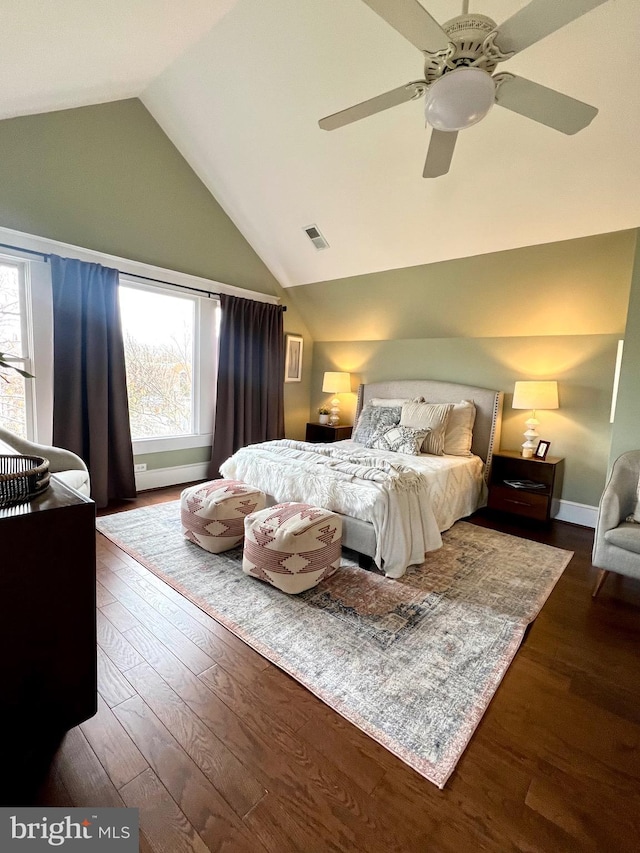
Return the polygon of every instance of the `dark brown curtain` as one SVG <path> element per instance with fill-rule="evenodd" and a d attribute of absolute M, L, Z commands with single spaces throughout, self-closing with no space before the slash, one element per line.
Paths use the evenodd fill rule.
<path fill-rule="evenodd" d="M 91 494 L 98 507 L 105 507 L 109 500 L 136 497 L 123 345 L 118 298 L 118 271 L 91 263 L 50 256 L 53 293 L 54 356 L 54 389 L 53 444 L 77 453 L 87 464 L 91 479 Z"/>
<path fill-rule="evenodd" d="M 209 471 L 210 478 L 219 478 L 219 466 L 238 449 L 250 444 L 284 437 L 284 362 L 283 307 L 276 305 L 220 294 L 221 318 L 216 408 L 211 465 Z"/>

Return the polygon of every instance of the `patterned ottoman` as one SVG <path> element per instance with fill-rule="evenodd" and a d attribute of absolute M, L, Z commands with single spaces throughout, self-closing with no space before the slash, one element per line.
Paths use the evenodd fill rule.
<path fill-rule="evenodd" d="M 209 552 L 218 553 L 234 548 L 241 543 L 244 536 L 244 523 L 246 516 L 265 507 L 266 499 L 263 492 L 240 481 L 220 479 L 187 488 L 181 493 L 181 517 L 183 532 L 186 538 Z"/>
<path fill-rule="evenodd" d="M 315 586 L 322 580 L 332 575 L 340 566 L 342 535 L 342 520 L 338 515 L 328 510 L 301 503 L 285 502 L 254 513 L 245 519 L 245 538 L 243 558 L 243 571 L 269 583 L 290 594 L 297 594 Z"/>

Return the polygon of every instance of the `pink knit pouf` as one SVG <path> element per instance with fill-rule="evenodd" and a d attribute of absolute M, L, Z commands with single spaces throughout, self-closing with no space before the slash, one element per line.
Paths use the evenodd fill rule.
<path fill-rule="evenodd" d="M 187 488 L 181 493 L 181 517 L 183 532 L 188 540 L 212 553 L 219 553 L 238 546 L 243 540 L 245 518 L 250 514 L 265 507 L 266 501 L 264 493 L 254 487 L 240 481 L 220 479 Z"/>
<path fill-rule="evenodd" d="M 275 586 L 286 593 L 297 594 L 315 586 L 322 580 L 332 575 L 340 566 L 342 538 L 342 521 L 339 515 L 328 510 L 301 503 L 286 502 L 253 513 L 245 519 L 245 539 L 243 555 L 243 571 Z"/>

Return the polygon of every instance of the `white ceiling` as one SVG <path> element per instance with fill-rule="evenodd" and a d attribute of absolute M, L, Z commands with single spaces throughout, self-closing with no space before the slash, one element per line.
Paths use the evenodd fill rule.
<path fill-rule="evenodd" d="M 0 118 L 56 110 L 121 99 L 140 95 L 147 85 L 208 30 L 233 6 L 235 0 L 0 0 Z"/>
<path fill-rule="evenodd" d="M 640 3 L 636 0 L 611 0 L 500 66 L 599 107 L 595 121 L 577 136 L 566 136 L 497 106 L 481 123 L 461 133 L 449 175 L 430 181 L 421 178 L 429 131 L 425 130 L 421 102 L 410 102 L 333 132 L 320 131 L 318 118 L 422 76 L 422 55 L 359 0 L 96 0 L 57 0 L 54 5 L 35 0 L 1 1 L 0 74 L 5 82 L 0 93 L 0 117 L 138 95 L 284 287 L 640 226 L 640 55 Z M 471 10 L 487 14 L 499 23 L 525 5 L 525 0 L 471 0 Z M 420 0 L 441 23 L 460 13 L 459 0 Z M 314 222 L 331 245 L 318 253 L 301 229 Z"/>

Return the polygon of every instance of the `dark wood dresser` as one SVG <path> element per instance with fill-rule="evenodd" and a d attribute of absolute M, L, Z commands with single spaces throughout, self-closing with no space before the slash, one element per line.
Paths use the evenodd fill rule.
<path fill-rule="evenodd" d="M 21 790 L 35 781 L 38 772 L 65 731 L 94 715 L 97 709 L 96 646 L 96 597 L 95 503 L 52 476 L 50 487 L 34 501 L 0 509 L 0 682 L 2 686 L 0 709 L 0 764 L 3 769 L 0 785 L 1 805 L 21 803 L 29 796 Z"/>

